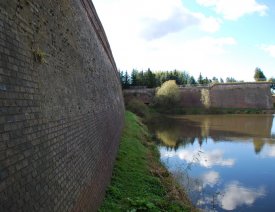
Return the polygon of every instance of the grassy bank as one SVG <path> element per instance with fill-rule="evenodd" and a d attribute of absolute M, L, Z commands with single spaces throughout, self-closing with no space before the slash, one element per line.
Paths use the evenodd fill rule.
<path fill-rule="evenodd" d="M 146 127 L 142 124 L 137 116 L 130 112 L 126 112 L 125 127 L 123 133 L 117 158 L 113 172 L 113 176 L 104 201 L 99 211 L 182 211 L 194 211 L 194 210 L 185 194 L 174 181 L 172 177 L 160 163 L 158 152 L 155 145 L 150 141 L 148 132 Z"/>

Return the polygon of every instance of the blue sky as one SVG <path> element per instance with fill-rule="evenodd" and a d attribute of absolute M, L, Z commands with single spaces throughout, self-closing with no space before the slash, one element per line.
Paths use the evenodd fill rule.
<path fill-rule="evenodd" d="M 275 76 L 275 2 L 271 0 L 92 0 L 95 6 L 105 29 L 117 66 L 120 70 L 145 69 L 150 68 L 154 70 L 185 70 L 197 78 L 200 73 L 210 78 L 214 76 L 220 78 L 233 77 L 239 80 L 252 81 L 255 68 L 260 66 L 267 78 Z"/>

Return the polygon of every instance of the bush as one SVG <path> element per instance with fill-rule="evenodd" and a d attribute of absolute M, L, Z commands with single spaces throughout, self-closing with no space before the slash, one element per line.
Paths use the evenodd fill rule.
<path fill-rule="evenodd" d="M 149 110 L 148 106 L 143 103 L 142 101 L 135 98 L 132 99 L 128 102 L 126 106 L 127 110 L 128 110 L 136 114 L 141 117 L 147 117 L 149 114 Z"/>
<path fill-rule="evenodd" d="M 170 80 L 163 83 L 160 88 L 157 89 L 154 101 L 156 106 L 168 109 L 169 108 L 178 106 L 180 99 L 179 88 L 175 81 L 176 80 Z"/>

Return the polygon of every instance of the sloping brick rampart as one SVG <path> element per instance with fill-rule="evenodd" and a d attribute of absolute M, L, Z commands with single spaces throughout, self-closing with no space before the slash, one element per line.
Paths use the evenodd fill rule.
<path fill-rule="evenodd" d="M 117 151 L 120 134 L 123 124 L 124 110 L 122 93 L 114 60 L 104 31 L 92 3 L 88 0 L 0 0 L 0 7 L 0 208 L 0 212 L 13 211 L 95 211 L 99 206 L 104 196 L 106 186 L 110 180 L 113 164 Z"/>
<path fill-rule="evenodd" d="M 199 108 L 203 107 L 203 104 L 201 100 L 201 93 L 202 87 L 186 87 L 184 88 L 180 88 L 180 106 L 182 107 L 191 108 L 191 107 L 195 108 Z"/>
<path fill-rule="evenodd" d="M 205 100 L 202 99 L 206 99 L 210 102 L 207 102 L 207 107 L 220 108 L 252 108 L 269 109 L 273 108 L 272 101 L 272 97 L 270 87 L 270 83 L 264 82 L 259 82 L 255 83 L 231 83 L 215 84 L 211 86 L 185 87 L 180 88 L 180 106 L 188 108 L 196 108 L 205 107 Z M 125 101 L 128 101 L 132 98 L 137 98 L 145 103 L 149 104 L 153 102 L 154 94 L 154 90 L 150 89 L 138 89 L 134 90 L 124 90 Z"/>
<path fill-rule="evenodd" d="M 211 107 L 220 108 L 249 108 L 272 109 L 272 97 L 269 83 L 262 83 L 239 83 L 221 84 L 217 84 L 213 85 L 210 89 L 210 93 Z"/>
<path fill-rule="evenodd" d="M 125 102 L 129 102 L 131 99 L 136 98 L 142 101 L 143 103 L 148 104 L 152 103 L 155 95 L 155 89 L 127 89 L 123 91 L 124 98 Z"/>

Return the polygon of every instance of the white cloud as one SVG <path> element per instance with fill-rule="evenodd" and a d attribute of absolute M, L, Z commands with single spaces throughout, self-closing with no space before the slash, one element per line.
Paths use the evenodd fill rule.
<path fill-rule="evenodd" d="M 270 54 L 270 56 L 275 58 L 275 45 L 261 45 L 260 48 Z"/>
<path fill-rule="evenodd" d="M 222 21 L 213 17 L 208 17 L 200 13 L 193 13 L 184 6 L 180 0 L 166 1 L 168 0 L 135 0 L 131 1 L 125 0 L 93 0 L 106 32 L 118 68 L 124 70 L 132 70 L 134 67 L 140 70 L 150 68 L 153 70 L 171 70 L 176 69 L 193 71 L 191 72 L 196 78 L 203 69 L 203 72 L 218 70 L 216 76 L 226 77 L 220 75 L 220 70 L 223 69 L 225 73 L 230 70 L 234 70 L 234 68 L 225 65 L 219 57 L 225 53 L 228 46 L 234 45 L 236 42 L 234 38 L 230 37 L 223 37 L 215 38 L 208 35 L 204 36 L 202 32 L 208 33 L 218 31 Z M 193 37 L 189 32 L 190 30 L 197 35 Z"/>
<path fill-rule="evenodd" d="M 203 174 L 201 178 L 204 186 L 209 185 L 211 187 L 212 187 L 216 184 L 217 184 L 220 178 L 220 176 L 218 172 L 214 171 L 209 171 L 211 172 L 208 172 L 204 174 Z"/>
<path fill-rule="evenodd" d="M 202 17 L 201 18 L 200 26 L 203 31 L 213 33 L 218 31 L 222 22 L 221 20 L 213 17 L 208 17 L 201 15 L 203 14 L 199 14 L 197 15 Z"/>
<path fill-rule="evenodd" d="M 235 182 L 231 183 L 227 186 L 226 187 L 222 193 L 224 195 L 219 195 L 219 201 L 222 208 L 226 210 L 233 210 L 242 205 L 252 205 L 256 200 L 257 199 L 264 196 L 265 194 L 265 189 L 263 188 L 253 189 L 240 186 L 238 182 Z"/>
<path fill-rule="evenodd" d="M 180 7 L 181 8 L 176 8 L 172 11 L 171 12 L 170 16 L 163 20 L 160 20 L 156 18 L 154 19 L 144 18 L 144 24 L 145 28 L 142 33 L 143 37 L 148 40 L 156 39 L 164 36 L 170 33 L 172 33 L 180 31 L 186 28 L 191 26 L 198 25 L 201 20 L 193 14 L 188 11 L 184 8 Z"/>
<path fill-rule="evenodd" d="M 235 38 L 229 37 L 225 37 L 215 38 L 207 36 L 196 38 L 192 38 L 188 40 L 183 39 L 184 34 L 180 33 L 179 34 L 171 35 L 149 42 L 135 42 L 132 50 L 128 52 L 119 52 L 121 53 L 125 53 L 123 57 L 122 55 L 124 66 L 127 62 L 127 67 L 132 68 L 144 69 L 149 67 L 154 70 L 169 70 L 178 69 L 182 70 L 184 69 L 188 71 L 192 70 L 191 75 L 198 76 L 200 72 L 215 71 L 217 72 L 213 75 L 220 76 L 236 69 L 232 67 L 231 63 L 225 66 L 226 61 L 221 58 L 228 53 L 228 48 L 236 44 Z"/>
<path fill-rule="evenodd" d="M 235 38 L 228 36 L 217 37 L 211 34 L 218 31 L 223 21 L 216 17 L 207 16 L 204 14 L 192 11 L 184 5 L 181 0 L 175 0 L 171 1 L 165 0 L 92 0 L 96 8 L 105 30 L 118 68 L 122 70 L 126 70 L 130 71 L 134 68 L 139 70 L 150 68 L 153 70 L 171 70 L 176 69 L 189 71 L 196 79 L 201 71 L 205 76 L 212 78 L 213 76 L 225 78 L 229 75 L 239 80 L 248 78 L 247 72 L 250 72 L 259 62 L 256 65 L 252 64 L 248 56 L 244 59 L 240 57 L 235 58 L 237 48 L 234 47 L 237 43 Z"/>
<path fill-rule="evenodd" d="M 225 19 L 232 20 L 236 20 L 241 17 L 248 14 L 257 13 L 262 16 L 265 15 L 268 8 L 266 5 L 257 3 L 257 1 L 253 0 L 202 0 L 197 0 L 197 3 L 203 6 L 208 7 L 214 8 L 214 9 L 217 14 L 221 14 Z"/>
<path fill-rule="evenodd" d="M 213 167 L 214 166 L 227 166 L 231 167 L 235 164 L 235 160 L 233 159 L 224 159 L 223 153 L 222 151 L 218 149 L 210 151 L 206 151 L 202 150 L 203 154 L 198 154 L 198 150 L 189 151 L 184 149 L 180 150 L 175 151 L 177 152 L 171 152 L 165 153 L 165 154 L 161 156 L 165 158 L 168 157 L 175 157 L 175 156 L 187 162 L 188 163 L 197 164 L 204 167 L 209 168 Z"/>
<path fill-rule="evenodd" d="M 185 29 L 189 27 L 194 26 L 205 32 L 214 32 L 218 31 L 221 23 L 221 21 L 212 17 L 208 17 L 200 13 L 194 13 L 190 11 L 182 4 L 181 0 L 175 0 L 171 1 L 163 0 L 131 0 L 133 1 L 125 0 L 93 0 L 94 3 L 109 37 L 113 37 L 116 33 L 123 37 L 127 35 L 132 38 L 137 35 L 142 37 L 147 40 L 153 40 L 164 36 L 170 33 L 174 33 Z M 116 38 L 119 39 L 117 34 Z"/>

